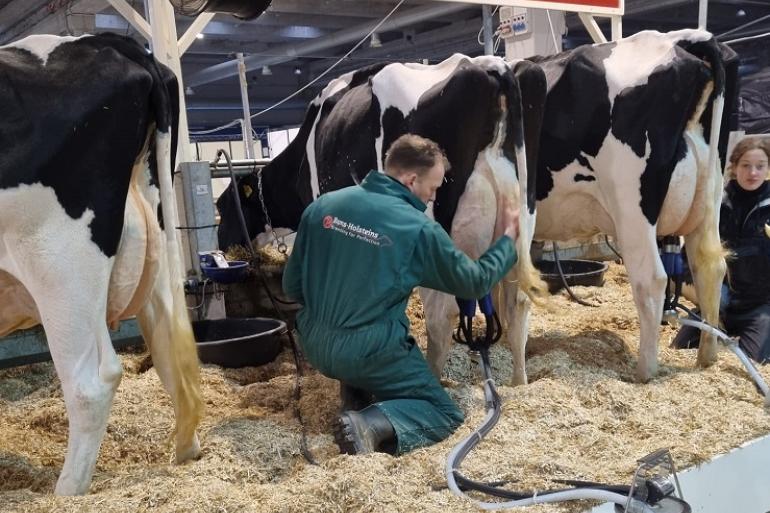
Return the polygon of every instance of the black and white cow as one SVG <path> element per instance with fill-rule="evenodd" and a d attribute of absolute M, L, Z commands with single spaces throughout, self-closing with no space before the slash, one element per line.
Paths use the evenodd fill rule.
<path fill-rule="evenodd" d="M 177 226 L 171 181 L 178 113 L 178 87 L 175 77 L 132 39 L 107 34 L 79 37 L 32 36 L 0 48 L 0 186 L 0 335 L 42 323 L 61 384 L 69 421 L 69 437 L 66 457 L 55 491 L 66 495 L 87 493 L 115 392 L 122 375 L 121 363 L 112 346 L 107 327 L 136 314 L 155 367 L 174 404 L 176 419 L 176 458 L 179 462 L 197 456 L 200 451 L 196 430 L 201 414 L 197 353 L 184 301 L 178 246 L 172 226 Z M 161 196 L 165 205 L 159 222 Z"/>
<path fill-rule="evenodd" d="M 615 236 L 620 245 L 640 319 L 639 379 L 646 380 L 655 374 L 657 366 L 657 345 L 666 277 L 661 261 L 657 256 L 656 235 L 685 235 L 698 294 L 704 299 L 704 313 L 710 322 L 717 322 L 720 284 L 725 270 L 718 230 L 718 218 L 722 181 L 716 143 L 709 145 L 713 110 L 720 120 L 720 99 L 727 95 L 729 110 L 735 98 L 736 55 L 704 31 L 685 30 L 664 34 L 646 31 L 615 43 L 589 46 L 538 60 L 548 78 L 548 92 L 540 146 L 540 159 L 537 174 L 537 225 L 534 238 L 560 240 L 603 233 Z M 711 363 L 715 356 L 715 339 L 705 336 L 697 359 L 703 366 Z M 724 150 L 728 133 L 726 128 L 720 130 Z"/>
<path fill-rule="evenodd" d="M 519 261 L 505 283 L 514 294 L 516 279 L 527 294 L 545 290 L 529 256 L 534 222 L 534 176 L 526 171 L 535 168 L 537 141 L 545 96 L 545 79 L 538 66 L 526 61 L 508 65 L 499 57 L 467 57 L 457 54 L 437 65 L 407 64 L 380 64 L 350 73 L 331 81 L 309 107 L 296 138 L 257 176 L 248 176 L 240 180 L 238 190 L 250 236 L 264 242 L 266 217 L 259 199 L 259 187 L 264 191 L 265 208 L 274 227 L 296 228 L 304 208 L 322 193 L 358 183 L 372 169 L 383 169 L 385 151 L 399 135 L 410 132 L 432 139 L 444 148 L 451 167 L 429 213 L 451 234 L 458 246 L 477 259 L 492 242 L 499 195 L 505 195 L 524 205 L 521 216 L 521 236 L 517 242 Z M 217 204 L 221 217 L 218 235 L 221 249 L 243 242 L 232 191 L 229 187 L 220 197 Z M 443 366 L 446 346 L 431 343 L 428 359 Z M 433 304 L 435 292 L 424 290 L 422 294 L 427 305 Z"/>
<path fill-rule="evenodd" d="M 615 235 L 621 243 L 642 325 L 638 377 L 647 381 L 656 371 L 657 342 L 665 279 L 655 246 L 655 234 L 687 234 L 689 246 L 697 247 L 692 262 L 702 294 L 714 299 L 713 317 L 707 301 L 707 317 L 716 321 L 719 283 L 724 270 L 716 224 L 721 178 L 715 152 L 707 144 L 712 103 L 725 93 L 725 61 L 732 53 L 716 43 L 708 32 L 688 30 L 664 34 L 647 31 L 618 42 L 586 46 L 551 57 L 532 59 L 547 77 L 547 98 L 544 106 L 538 74 L 527 61 L 505 64 L 491 57 L 479 58 L 489 70 L 504 66 L 527 71 L 519 79 L 523 109 L 521 120 L 513 108 L 501 117 L 498 98 L 459 72 L 447 81 L 437 70 L 472 60 L 458 55 L 436 66 L 402 65 L 380 66 L 336 79 L 314 101 L 295 141 L 263 171 L 266 206 L 275 226 L 296 228 L 302 208 L 320 193 L 351 184 L 371 168 L 382 169 L 383 149 L 400 133 L 413 131 L 434 139 L 446 149 L 456 174 L 440 190 L 434 216 L 470 256 L 475 257 L 489 244 L 494 218 L 494 195 L 502 191 L 515 199 L 527 198 L 519 244 L 521 263 L 530 265 L 525 253 L 532 237 L 559 240 L 590 236 L 599 232 Z M 509 320 L 508 340 L 514 357 L 514 383 L 526 383 L 524 357 L 530 300 L 511 280 L 503 281 L 502 310 Z M 451 320 L 457 310 L 451 297 L 432 291 L 423 291 L 429 342 L 428 356 L 435 371 L 442 369 L 450 344 Z M 265 215 L 257 197 L 258 179 L 249 176 L 239 187 L 252 236 L 263 231 Z M 479 145 L 476 138 L 494 126 L 499 130 L 513 130 L 523 121 L 528 158 L 496 149 L 500 135 L 485 136 Z M 220 246 L 238 242 L 229 192 L 224 193 L 219 205 L 223 220 L 220 229 Z M 713 341 L 703 343 L 699 360 L 705 364 L 713 359 Z M 533 232 L 532 194 L 537 194 L 537 224 Z M 490 112 L 495 113 L 481 126 L 472 121 Z M 519 186 L 498 184 L 514 184 L 513 163 L 518 163 Z M 535 279 L 527 278 L 527 291 L 540 283 Z M 457 165 L 458 155 L 471 164 Z M 410 119 L 425 120 L 415 127 Z M 493 71 L 489 76 L 509 76 Z"/>

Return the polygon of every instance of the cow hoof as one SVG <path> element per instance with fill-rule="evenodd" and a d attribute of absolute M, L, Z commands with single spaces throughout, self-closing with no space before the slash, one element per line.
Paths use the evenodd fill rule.
<path fill-rule="evenodd" d="M 197 433 L 195 433 L 192 442 L 188 448 L 184 449 L 180 449 L 178 446 L 176 453 L 176 463 L 179 464 L 189 460 L 195 460 L 201 457 L 201 451 L 199 439 Z"/>
<path fill-rule="evenodd" d="M 55 487 L 54 493 L 58 496 L 73 496 L 84 495 L 88 492 L 90 485 L 90 480 L 84 483 L 79 483 L 71 479 L 60 476 Z"/>

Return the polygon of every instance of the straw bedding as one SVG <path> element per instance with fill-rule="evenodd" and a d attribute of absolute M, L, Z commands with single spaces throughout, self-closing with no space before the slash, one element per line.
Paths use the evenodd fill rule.
<path fill-rule="evenodd" d="M 58 382 L 51 364 L 38 364 L 0 372 L 0 511 L 47 512 L 312 512 L 473 512 L 473 505 L 452 495 L 444 488 L 443 467 L 450 448 L 482 421 L 484 410 L 477 369 L 460 346 L 454 348 L 443 379 L 466 414 L 466 422 L 448 441 L 398 458 L 383 454 L 355 457 L 339 455 L 329 433 L 331 421 L 339 405 L 337 384 L 309 369 L 303 382 L 301 409 L 306 423 L 310 447 L 320 465 L 307 465 L 299 453 L 300 429 L 293 412 L 294 369 L 290 351 L 284 351 L 275 362 L 259 368 L 229 369 L 204 365 L 202 375 L 207 414 L 200 430 L 204 451 L 200 460 L 179 466 L 169 463 L 172 451 L 167 441 L 173 423 L 170 403 L 144 354 L 122 353 L 126 371 L 115 401 L 89 496 L 59 499 L 51 495 L 65 453 L 67 423 Z M 612 265 L 604 288 L 577 288 L 577 293 L 603 307 L 590 309 L 571 303 L 564 294 L 553 297 L 550 306 L 533 311 L 528 348 L 529 385 L 521 387 L 498 386 L 505 405 L 501 422 L 464 464 L 464 474 L 479 480 L 511 480 L 511 487 L 525 490 L 552 487 L 549 478 L 575 478 L 628 484 L 637 458 L 660 447 L 670 447 L 679 467 L 697 464 L 770 431 L 770 417 L 746 373 L 731 354 L 722 352 L 718 364 L 706 370 L 694 369 L 695 350 L 675 351 L 666 348 L 674 330 L 662 328 L 659 376 L 649 384 L 636 384 L 633 379 L 637 350 L 638 323 L 623 267 Z M 501 344 L 492 352 L 495 376 L 501 381 L 511 377 L 509 354 Z M 580 512 L 592 505 L 584 502 L 521 508 L 522 513 Z M 425 345 L 424 321 L 416 300 L 409 306 L 415 335 Z M 765 379 L 770 379 L 768 368 L 761 369 Z"/>

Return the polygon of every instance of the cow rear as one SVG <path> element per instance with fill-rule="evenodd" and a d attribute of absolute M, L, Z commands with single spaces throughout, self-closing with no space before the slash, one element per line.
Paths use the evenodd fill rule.
<path fill-rule="evenodd" d="M 177 83 L 172 74 L 158 65 L 134 40 L 112 35 L 80 37 L 33 36 L 0 49 L 1 86 L 4 116 L 0 130 L 3 146 L 10 149 L 0 160 L 0 209 L 17 214 L 0 219 L 0 295 L 19 293 L 13 309 L 0 309 L 0 333 L 42 323 L 62 388 L 69 421 L 68 451 L 56 488 L 56 494 L 81 494 L 87 492 L 113 398 L 122 374 L 121 363 L 112 346 L 107 326 L 136 313 L 155 366 L 175 406 L 177 458 L 181 460 L 200 454 L 195 430 L 201 415 L 197 355 L 181 287 L 180 265 L 172 223 L 159 224 L 160 193 L 169 187 L 171 176 L 171 152 L 175 144 Z"/>

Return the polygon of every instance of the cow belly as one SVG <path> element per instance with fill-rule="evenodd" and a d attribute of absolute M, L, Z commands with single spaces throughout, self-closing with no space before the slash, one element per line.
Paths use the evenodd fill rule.
<path fill-rule="evenodd" d="M 588 239 L 599 232 L 614 235 L 614 225 L 604 205 L 604 201 L 595 172 L 581 165 L 575 160 L 560 171 L 553 173 L 554 187 L 549 195 L 537 203 L 537 219 L 534 238 L 540 240 L 551 240 L 564 241 L 572 239 Z M 594 178 L 592 180 L 580 179 L 586 177 Z"/>
<path fill-rule="evenodd" d="M 15 278 L 11 275 L 3 271 L 0 271 L 0 336 L 4 336 L 19 329 L 27 329 L 39 324 L 39 315 L 33 299 L 24 286 Z"/>
<path fill-rule="evenodd" d="M 123 230 L 110 279 L 107 310 L 107 321 L 112 327 L 120 320 L 136 314 L 145 303 L 158 272 L 160 231 L 154 217 L 153 210 L 147 201 L 138 190 L 136 183 L 133 179 L 127 199 Z"/>

